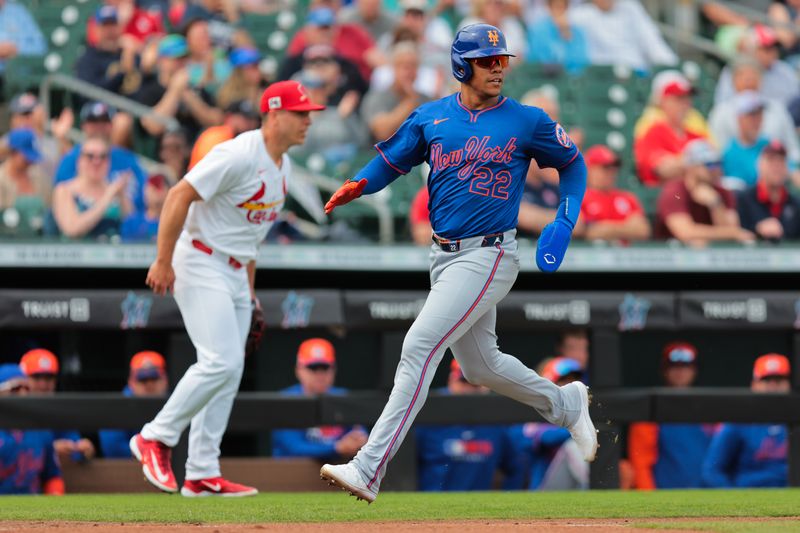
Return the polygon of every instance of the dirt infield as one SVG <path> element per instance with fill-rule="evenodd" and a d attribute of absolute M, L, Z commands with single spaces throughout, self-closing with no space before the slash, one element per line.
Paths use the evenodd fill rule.
<path fill-rule="evenodd" d="M 319 533 L 362 533 L 378 531 L 385 533 L 421 532 L 474 533 L 487 531 L 497 533 L 510 531 L 531 530 L 539 532 L 573 532 L 577 530 L 589 530 L 593 532 L 654 532 L 652 528 L 635 527 L 637 524 L 670 525 L 669 532 L 687 532 L 700 531 L 690 527 L 677 529 L 679 522 L 736 522 L 741 525 L 749 523 L 763 527 L 772 522 L 799 521 L 800 517 L 782 518 L 742 518 L 651 519 L 646 518 L 628 519 L 569 519 L 547 520 L 510 520 L 426 521 L 312 523 L 221 524 L 195 524 L 113 523 L 54 521 L 30 522 L 12 521 L 0 522 L 0 532 L 33 531 L 39 533 L 98 533 L 108 531 L 119 533 L 262 533 L 270 532 L 289 533 L 303 532 Z"/>

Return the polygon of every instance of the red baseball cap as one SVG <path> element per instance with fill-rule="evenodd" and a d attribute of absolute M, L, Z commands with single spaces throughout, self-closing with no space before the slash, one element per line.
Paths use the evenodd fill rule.
<path fill-rule="evenodd" d="M 319 365 L 323 365 L 334 366 L 336 363 L 335 350 L 332 344 L 328 340 L 320 338 L 311 338 L 300 344 L 297 355 L 297 365 L 307 367 Z"/>
<path fill-rule="evenodd" d="M 164 357 L 156 351 L 142 351 L 135 354 L 130 361 L 130 370 L 136 380 L 142 380 L 158 378 L 164 374 L 166 365 Z"/>
<path fill-rule="evenodd" d="M 37 375 L 57 375 L 59 371 L 59 363 L 57 358 L 51 351 L 44 349 L 34 349 L 25 353 L 20 360 L 20 366 L 22 370 L 27 376 Z"/>
<path fill-rule="evenodd" d="M 542 370 L 542 376 L 551 381 L 556 382 L 571 374 L 583 374 L 583 369 L 580 363 L 572 359 L 564 357 L 558 357 L 552 359 L 546 364 Z"/>
<path fill-rule="evenodd" d="M 263 114 L 275 110 L 302 111 L 313 111 L 326 109 L 324 105 L 315 104 L 310 100 L 307 89 L 300 83 L 294 80 L 287 80 L 274 83 L 267 87 L 262 95 L 260 105 L 260 109 Z"/>
<path fill-rule="evenodd" d="M 768 48 L 775 46 L 778 42 L 778 37 L 775 31 L 770 27 L 763 25 L 756 25 L 752 31 L 752 37 L 758 47 Z"/>
<path fill-rule="evenodd" d="M 597 165 L 599 166 L 620 165 L 620 159 L 611 149 L 604 145 L 594 145 L 584 152 L 584 159 L 587 166 Z"/>
<path fill-rule="evenodd" d="M 790 378 L 790 364 L 788 358 L 783 355 L 775 353 L 769 353 L 759 357 L 754 363 L 753 376 L 753 380 L 760 380 L 769 377 L 781 377 Z"/>

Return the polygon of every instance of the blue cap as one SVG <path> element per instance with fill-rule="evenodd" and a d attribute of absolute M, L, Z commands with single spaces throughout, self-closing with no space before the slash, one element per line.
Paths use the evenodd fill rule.
<path fill-rule="evenodd" d="M 95 17 L 96 21 L 101 24 L 112 22 L 114 23 L 118 22 L 118 13 L 116 7 L 109 5 L 104 5 L 96 10 Z"/>
<path fill-rule="evenodd" d="M 260 61 L 260 54 L 258 50 L 251 48 L 236 48 L 230 53 L 229 60 L 233 67 L 240 67 L 240 66 L 256 64 Z"/>
<path fill-rule="evenodd" d="M 335 14 L 332 9 L 325 7 L 320 7 L 309 11 L 306 21 L 309 25 L 319 26 L 332 26 L 335 21 Z"/>
<path fill-rule="evenodd" d="M 32 129 L 24 128 L 19 128 L 10 131 L 8 138 L 8 147 L 12 150 L 22 153 L 26 160 L 32 164 L 38 163 L 41 159 L 41 154 L 37 146 L 37 141 L 35 133 Z"/>
<path fill-rule="evenodd" d="M 106 122 L 111 121 L 114 114 L 114 110 L 104 102 L 92 101 L 94 102 L 88 102 L 83 105 L 81 109 L 80 116 L 81 122 L 96 122 L 101 121 Z"/>
<path fill-rule="evenodd" d="M 170 34 L 161 39 L 158 45 L 158 55 L 161 57 L 167 57 L 174 58 L 186 56 L 188 53 L 188 48 L 186 40 L 184 36 L 176 34 Z"/>
<path fill-rule="evenodd" d="M 16 385 L 16 382 L 23 382 L 27 379 L 21 368 L 18 364 L 9 363 L 0 365 L 0 391 L 8 390 L 12 388 Z"/>

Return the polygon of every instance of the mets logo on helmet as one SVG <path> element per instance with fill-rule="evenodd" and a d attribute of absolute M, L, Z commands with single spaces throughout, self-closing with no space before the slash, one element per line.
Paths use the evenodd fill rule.
<path fill-rule="evenodd" d="M 273 202 L 266 202 L 260 201 L 264 195 L 266 190 L 266 185 L 263 181 L 261 186 L 255 194 L 243 202 L 236 206 L 247 210 L 247 220 L 254 224 L 260 224 L 264 222 L 269 222 L 274 221 L 277 215 L 274 211 L 268 212 L 271 208 L 278 206 L 284 201 L 282 198 Z"/>
<path fill-rule="evenodd" d="M 497 45 L 499 41 L 499 36 L 497 31 L 495 30 L 488 30 L 488 39 L 493 46 Z"/>

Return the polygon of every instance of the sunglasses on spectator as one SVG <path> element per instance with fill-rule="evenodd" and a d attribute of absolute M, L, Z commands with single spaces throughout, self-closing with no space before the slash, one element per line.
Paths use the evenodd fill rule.
<path fill-rule="evenodd" d="M 694 363 L 695 358 L 694 353 L 690 350 L 681 348 L 677 348 L 669 352 L 668 357 L 669 362 L 674 363 L 678 363 L 689 364 Z"/>
<path fill-rule="evenodd" d="M 108 152 L 82 152 L 82 156 L 91 161 L 105 161 L 109 156 Z"/>
<path fill-rule="evenodd" d="M 489 56 L 487 57 L 482 57 L 471 59 L 472 62 L 477 66 L 483 69 L 491 69 L 495 67 L 498 63 L 502 69 L 508 68 L 509 60 L 508 56 Z"/>
<path fill-rule="evenodd" d="M 720 162 L 709 162 L 704 164 L 705 167 L 710 170 L 718 170 L 722 168 L 722 163 Z"/>
<path fill-rule="evenodd" d="M 333 365 L 323 364 L 316 364 L 312 365 L 306 366 L 307 369 L 313 372 L 325 372 L 329 371 L 333 369 Z"/>

